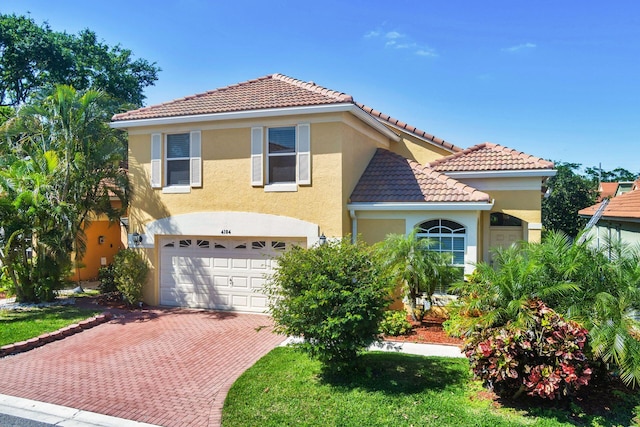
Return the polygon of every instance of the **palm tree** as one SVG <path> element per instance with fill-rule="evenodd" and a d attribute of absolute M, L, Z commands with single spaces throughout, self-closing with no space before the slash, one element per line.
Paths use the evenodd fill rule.
<path fill-rule="evenodd" d="M 417 237 L 417 229 L 407 235 L 391 234 L 376 248 L 382 260 L 383 266 L 392 279 L 402 286 L 410 308 L 412 319 L 417 322 L 416 309 L 416 299 L 425 292 L 430 298 L 437 285 L 446 285 L 452 281 L 455 274 L 454 268 L 449 265 L 451 260 L 447 255 L 433 250 L 435 244 L 433 240 Z"/>
<path fill-rule="evenodd" d="M 46 200 L 50 207 L 51 217 L 56 219 L 57 228 L 53 230 L 43 229 L 38 231 L 38 241 L 45 243 L 48 239 L 64 250 L 66 255 L 60 254 L 43 259 L 34 259 L 44 264 L 51 263 L 52 267 L 70 264 L 70 252 L 75 251 L 77 259 L 81 259 L 86 247 L 84 232 L 93 215 L 106 214 L 111 220 L 117 220 L 127 208 L 130 188 L 126 171 L 119 167 L 124 155 L 126 145 L 120 132 L 108 126 L 113 104 L 104 94 L 94 91 L 78 92 L 70 86 L 59 85 L 49 94 L 35 99 L 33 103 L 22 107 L 15 116 L 3 124 L 1 129 L 12 143 L 3 145 L 3 150 L 16 166 L 16 171 L 46 164 L 46 169 L 40 168 L 38 172 L 47 185 L 11 189 L 14 195 L 25 189 L 43 194 L 41 199 L 32 199 L 33 206 L 44 206 L 39 201 Z M 0 195 L 9 195 L 11 182 L 23 182 L 14 177 L 7 176 L 0 186 Z M 121 201 L 120 206 L 115 209 L 110 201 L 115 198 Z M 31 238 L 28 232 L 13 237 Z"/>

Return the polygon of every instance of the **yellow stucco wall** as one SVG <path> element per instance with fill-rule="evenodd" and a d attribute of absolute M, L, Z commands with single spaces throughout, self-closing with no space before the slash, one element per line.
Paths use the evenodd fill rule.
<path fill-rule="evenodd" d="M 406 221 L 403 219 L 360 219 L 357 224 L 359 237 L 366 243 L 370 245 L 384 240 L 388 234 L 405 234 L 406 228 Z"/>
<path fill-rule="evenodd" d="M 432 144 L 419 139 L 407 133 L 400 133 L 402 140 L 398 143 L 392 144 L 391 151 L 410 159 L 414 160 L 421 164 L 426 164 L 443 157 L 453 154 L 453 153 L 436 144 Z"/>
<path fill-rule="evenodd" d="M 123 247 L 121 240 L 121 232 L 119 224 L 105 220 L 97 220 L 91 222 L 85 231 L 86 241 L 86 251 L 82 259 L 76 263 L 82 268 L 75 268 L 69 280 L 78 281 L 95 280 L 98 276 L 98 271 L 101 266 L 101 258 L 104 257 L 107 265 L 112 264 L 114 255 Z M 100 236 L 104 237 L 101 242 L 99 240 Z"/>

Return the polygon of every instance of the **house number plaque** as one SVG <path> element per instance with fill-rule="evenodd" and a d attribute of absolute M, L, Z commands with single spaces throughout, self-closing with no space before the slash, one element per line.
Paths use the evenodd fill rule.
<path fill-rule="evenodd" d="M 221 232 L 222 235 L 229 235 L 231 234 L 231 230 L 227 229 L 222 229 Z"/>

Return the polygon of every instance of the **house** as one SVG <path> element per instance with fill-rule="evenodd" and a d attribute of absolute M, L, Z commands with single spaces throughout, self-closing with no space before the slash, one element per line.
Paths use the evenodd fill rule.
<path fill-rule="evenodd" d="M 129 132 L 129 173 L 134 194 L 129 211 L 129 245 L 144 250 L 153 271 L 143 292 L 146 303 L 260 312 L 267 307 L 267 298 L 259 292 L 274 264 L 271 258 L 297 244 L 307 248 L 321 241 L 353 235 L 373 244 L 391 233 L 408 233 L 418 226 L 420 234 L 438 240 L 440 251 L 451 253 L 454 264 L 470 274 L 476 261 L 489 260 L 489 248 L 522 240 L 535 241 L 541 238 L 541 184 L 556 172 L 549 161 L 495 144 L 485 143 L 463 149 L 355 101 L 350 95 L 279 74 L 272 75 L 113 116 L 111 126 Z"/>
<path fill-rule="evenodd" d="M 609 242 L 621 242 L 631 244 L 635 244 L 640 243 L 640 178 L 631 185 L 631 189 L 613 197 L 604 200 L 592 206 L 583 209 L 578 212 L 580 216 L 594 219 L 592 226 L 587 231 L 587 238 L 590 238 L 591 244 L 598 249 L 602 248 L 606 248 Z"/>
<path fill-rule="evenodd" d="M 614 197 L 625 193 L 631 191 L 634 185 L 634 182 L 622 181 L 624 182 L 600 182 L 598 190 L 599 193 L 597 201 L 599 202 L 604 199 Z"/>

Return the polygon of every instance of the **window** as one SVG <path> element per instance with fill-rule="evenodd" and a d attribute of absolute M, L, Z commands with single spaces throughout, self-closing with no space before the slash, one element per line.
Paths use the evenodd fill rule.
<path fill-rule="evenodd" d="M 490 214 L 490 226 L 507 226 L 522 227 L 522 221 L 518 218 L 504 213 L 498 212 L 494 212 Z"/>
<path fill-rule="evenodd" d="M 164 150 L 162 150 L 163 135 L 159 133 L 151 134 L 151 188 L 164 188 L 169 191 L 162 192 L 182 192 L 189 191 L 190 187 L 202 187 L 201 131 L 192 131 L 187 133 L 173 134 L 166 134 L 164 138 Z"/>
<path fill-rule="evenodd" d="M 433 250 L 444 253 L 451 253 L 451 265 L 463 267 L 464 263 L 466 228 L 462 225 L 455 222 L 443 219 L 438 219 L 425 222 L 418 226 L 418 236 L 432 239 L 435 243 Z"/>
<path fill-rule="evenodd" d="M 277 183 L 296 182 L 296 136 L 295 127 L 283 127 L 279 128 L 268 128 L 268 183 Z"/>
<path fill-rule="evenodd" d="M 256 186 L 265 186 L 265 191 L 296 191 L 298 185 L 311 185 L 311 179 L 310 124 L 299 124 L 295 126 L 277 127 L 255 127 L 251 129 L 251 185 Z"/>
<path fill-rule="evenodd" d="M 173 134 L 167 135 L 166 142 L 166 186 L 184 185 L 186 186 L 190 185 L 190 140 L 188 132 L 183 134 Z"/>

